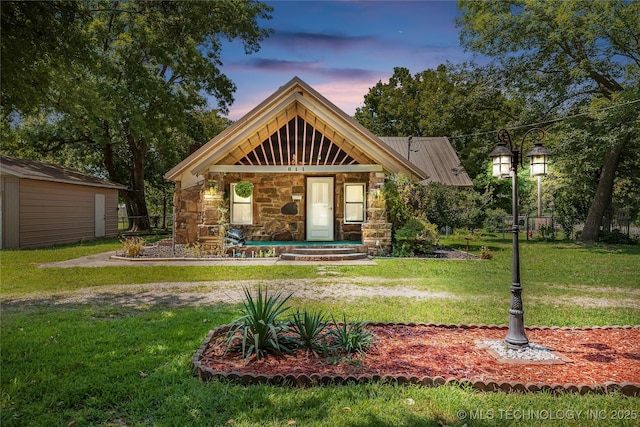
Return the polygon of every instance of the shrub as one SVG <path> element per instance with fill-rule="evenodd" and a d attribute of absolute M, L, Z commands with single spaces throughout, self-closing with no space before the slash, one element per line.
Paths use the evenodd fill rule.
<path fill-rule="evenodd" d="M 188 245 L 185 246 L 183 250 L 185 256 L 193 258 L 201 258 L 206 256 L 207 255 L 206 251 L 202 245 L 198 242 L 195 242 L 195 243 Z"/>
<path fill-rule="evenodd" d="M 243 356 L 247 359 L 254 355 L 258 361 L 269 354 L 280 355 L 292 352 L 293 345 L 285 335 L 286 325 L 277 319 L 290 308 L 284 305 L 292 295 L 285 296 L 280 292 L 270 295 L 267 288 L 258 287 L 255 299 L 248 289 L 244 288 L 245 299 L 244 304 L 244 315 L 239 319 L 235 321 L 228 334 L 227 341 L 228 347 L 240 350 Z"/>
<path fill-rule="evenodd" d="M 502 209 L 499 208 L 495 209 L 488 209 L 486 212 L 486 216 L 483 224 L 483 228 L 490 232 L 502 232 L 506 228 L 505 225 L 506 221 L 505 220 L 508 214 Z"/>
<path fill-rule="evenodd" d="M 422 209 L 427 220 L 441 229 L 447 226 L 454 228 L 464 227 L 473 229 L 481 226 L 485 216 L 486 197 L 471 189 L 462 189 L 438 183 L 432 182 L 425 186 L 425 198 L 421 201 Z"/>
<path fill-rule="evenodd" d="M 317 356 L 331 353 L 350 356 L 354 352 L 363 353 L 374 344 L 374 336 L 364 328 L 364 322 L 348 322 L 343 314 L 343 324 L 338 324 L 331 315 L 333 326 L 327 321 L 325 315 L 321 312 L 296 311 L 287 322 L 279 320 L 289 308 L 286 304 L 292 294 L 285 296 L 281 293 L 269 294 L 266 288 L 259 286 L 255 297 L 248 289 L 244 288 L 245 299 L 242 317 L 232 323 L 224 341 L 225 351 L 239 351 L 246 360 L 254 355 L 257 361 L 271 354 L 279 356 L 292 353 L 298 348 L 303 348 Z"/>
<path fill-rule="evenodd" d="M 551 225 L 541 225 L 538 229 L 538 239 L 546 241 L 555 239 L 555 230 L 553 226 Z"/>
<path fill-rule="evenodd" d="M 123 245 L 123 250 L 124 256 L 129 257 L 137 257 L 141 255 L 143 251 L 143 248 L 146 243 L 146 241 L 142 238 L 136 236 L 134 237 L 129 237 L 122 241 Z"/>
<path fill-rule="evenodd" d="M 402 174 L 393 174 L 385 181 L 383 189 L 383 195 L 385 200 L 388 213 L 388 219 L 391 223 L 394 230 L 396 230 L 412 217 L 424 217 L 425 213 L 423 207 L 423 202 L 426 198 L 426 192 L 425 188 L 420 182 L 413 180 Z"/>
<path fill-rule="evenodd" d="M 600 235 L 599 240 L 604 243 L 611 244 L 622 244 L 633 245 L 638 242 L 628 235 L 624 234 L 619 229 L 615 229 L 610 232 L 605 232 Z"/>
<path fill-rule="evenodd" d="M 486 246 L 482 246 L 480 252 L 479 257 L 482 259 L 486 259 L 488 260 L 493 258 L 493 254 L 491 250 Z"/>
<path fill-rule="evenodd" d="M 411 218 L 401 227 L 394 234 L 395 240 L 393 252 L 394 256 L 413 256 L 417 254 L 429 254 L 434 252 L 434 246 L 437 242 L 437 229 L 435 225 L 423 220 L 415 218 Z"/>
<path fill-rule="evenodd" d="M 290 330 L 294 335 L 294 339 L 298 346 L 314 353 L 315 354 L 327 352 L 327 347 L 325 341 L 328 335 L 328 325 L 324 315 L 320 312 L 309 312 L 305 309 L 302 313 L 298 311 L 292 315 Z"/>
<path fill-rule="evenodd" d="M 350 355 L 355 352 L 362 354 L 370 347 L 374 344 L 374 336 L 368 331 L 364 329 L 364 322 L 346 322 L 346 316 L 343 315 L 343 324 L 338 324 L 332 316 L 332 318 L 335 328 L 330 330 L 330 334 L 335 340 L 335 344 L 332 349 L 334 350 L 341 351 L 348 355 Z"/>

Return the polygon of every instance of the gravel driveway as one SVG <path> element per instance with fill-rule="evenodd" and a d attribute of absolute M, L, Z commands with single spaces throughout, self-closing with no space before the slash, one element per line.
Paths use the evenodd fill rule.
<path fill-rule="evenodd" d="M 417 289 L 411 285 L 411 280 L 395 280 L 397 286 L 389 286 L 388 279 L 360 277 L 356 279 L 328 277 L 319 279 L 218 281 L 204 282 L 173 282 L 125 285 L 116 285 L 81 288 L 74 291 L 23 294 L 5 297 L 2 305 L 9 306 L 40 304 L 51 305 L 84 304 L 110 305 L 136 308 L 154 305 L 178 306 L 183 305 L 211 305 L 219 303 L 240 303 L 244 298 L 243 288 L 256 288 L 259 284 L 273 292 L 280 291 L 287 295 L 292 293 L 294 298 L 309 300 L 318 300 L 329 299 L 349 301 L 359 298 L 392 297 L 402 297 L 421 300 L 449 298 L 458 299 L 455 295 L 444 292 L 432 292 Z"/>

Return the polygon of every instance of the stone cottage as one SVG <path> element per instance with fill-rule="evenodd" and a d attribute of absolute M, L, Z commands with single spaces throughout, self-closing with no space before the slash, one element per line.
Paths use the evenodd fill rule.
<path fill-rule="evenodd" d="M 384 214 L 384 202 L 379 191 L 387 175 L 398 172 L 423 182 L 435 173 L 424 170 L 435 166 L 426 163 L 420 167 L 392 148 L 393 141 L 386 142 L 377 137 L 296 76 L 243 117 L 166 173 L 165 178 L 175 182 L 175 243 L 199 243 L 213 250 L 221 251 L 225 229 L 240 229 L 248 241 L 293 241 L 326 242 L 345 241 L 362 242 L 371 253 L 391 249 L 391 230 Z M 458 170 L 456 176 L 466 176 L 461 185 L 471 185 L 465 172 L 460 173 L 458 160 L 448 141 L 444 138 L 450 164 L 438 166 L 442 170 Z"/>

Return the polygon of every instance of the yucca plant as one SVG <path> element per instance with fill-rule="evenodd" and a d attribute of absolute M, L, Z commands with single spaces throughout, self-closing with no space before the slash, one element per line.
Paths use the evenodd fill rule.
<path fill-rule="evenodd" d="M 334 350 L 340 350 L 349 355 L 355 352 L 362 354 L 370 347 L 374 344 L 374 336 L 368 331 L 364 329 L 365 322 L 346 322 L 346 317 L 343 313 L 343 321 L 341 325 L 338 324 L 332 316 L 332 320 L 335 326 L 336 327 L 330 330 L 330 334 L 335 340 Z"/>
<path fill-rule="evenodd" d="M 292 294 L 285 296 L 280 292 L 270 295 L 267 288 L 263 288 L 259 285 L 257 291 L 257 296 L 253 296 L 248 288 L 244 288 L 245 299 L 244 304 L 244 315 L 235 321 L 228 334 L 227 343 L 229 348 L 239 349 L 243 356 L 247 359 L 254 355 L 258 361 L 269 354 L 280 355 L 291 352 L 293 345 L 284 334 L 287 326 L 278 319 L 290 308 L 286 304 Z"/>
<path fill-rule="evenodd" d="M 297 311 L 292 316 L 289 329 L 293 334 L 293 338 L 298 346 L 312 352 L 316 355 L 319 353 L 323 354 L 327 352 L 327 347 L 324 341 L 328 335 L 328 324 L 322 312 L 310 312 L 306 310 L 301 312 Z"/>

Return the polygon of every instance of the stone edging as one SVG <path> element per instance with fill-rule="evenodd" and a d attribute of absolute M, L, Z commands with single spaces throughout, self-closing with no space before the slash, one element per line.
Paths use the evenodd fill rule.
<path fill-rule="evenodd" d="M 248 262 L 262 260 L 274 262 L 278 260 L 278 257 L 257 257 L 253 258 L 231 257 L 202 257 L 198 258 L 192 257 L 146 257 L 142 256 L 138 257 L 129 257 L 117 255 L 111 255 L 109 259 L 121 261 L 126 261 L 134 263 L 137 262 L 164 262 L 179 261 L 202 262 L 213 261 L 217 262 L 234 261 Z"/>
<path fill-rule="evenodd" d="M 467 378 L 445 378 L 441 376 L 428 377 L 380 375 L 342 376 L 318 375 L 320 374 L 281 375 L 244 374 L 237 372 L 219 372 L 205 366 L 201 362 L 208 345 L 215 337 L 228 331 L 231 325 L 222 325 L 210 331 L 205 340 L 192 358 L 192 365 L 198 378 L 204 381 L 224 379 L 246 385 L 260 384 L 281 385 L 300 387 L 308 387 L 320 385 L 346 385 L 351 383 L 362 384 L 377 382 L 405 385 L 413 384 L 428 387 L 435 387 L 447 385 L 453 385 L 467 387 L 487 392 L 517 392 L 521 393 L 538 392 L 548 392 L 554 394 L 564 393 L 593 394 L 604 394 L 618 391 L 627 396 L 640 397 L 640 383 L 624 382 L 620 383 L 610 382 L 595 385 L 579 384 L 560 384 L 505 382 L 498 383 L 493 381 L 486 382 Z M 368 326 L 422 326 L 452 329 L 481 329 L 504 330 L 509 329 L 507 325 L 420 323 L 400 323 L 368 322 Z M 612 329 L 640 329 L 640 325 L 632 326 L 563 327 L 532 326 L 525 329 L 532 330 L 573 330 Z"/>

